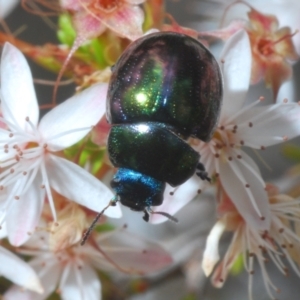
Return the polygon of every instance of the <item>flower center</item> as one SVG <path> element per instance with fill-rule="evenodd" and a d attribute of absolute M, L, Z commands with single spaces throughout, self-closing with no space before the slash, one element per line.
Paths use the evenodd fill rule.
<path fill-rule="evenodd" d="M 273 42 L 267 39 L 263 39 L 263 38 L 259 40 L 257 46 L 259 53 L 260 53 L 265 56 L 267 56 L 271 55 L 274 51 L 273 46 Z"/>
<path fill-rule="evenodd" d="M 240 148 L 240 145 L 236 145 L 236 142 L 234 138 L 234 134 L 236 133 L 237 127 L 238 126 L 230 125 L 228 127 L 220 126 L 220 128 L 216 130 L 214 134 L 212 139 L 216 154 L 215 155 L 219 157 L 220 153 L 230 152 L 230 149 L 235 148 Z"/>
<path fill-rule="evenodd" d="M 7 127 L 7 136 L 5 140 L 6 144 L 3 145 L 4 151 L 0 165 L 1 170 L 0 175 L 0 190 L 10 185 L 15 186 L 12 195 L 16 200 L 20 199 L 20 195 L 29 188 L 27 182 L 31 178 L 27 174 L 31 173 L 40 165 L 42 156 L 47 146 L 39 144 L 40 137 L 35 125 L 30 121 L 29 117 L 25 117 L 27 123 L 28 121 L 28 127 L 31 131 L 21 130 L 8 122 Z M 8 121 L 1 119 L 6 123 Z M 12 196 L 7 197 L 12 199 Z"/>
<path fill-rule="evenodd" d="M 121 1 L 119 0 L 99 0 L 94 2 L 94 8 L 101 11 L 105 13 L 110 13 L 117 9 L 117 8 L 120 4 Z"/>
<path fill-rule="evenodd" d="M 36 142 L 29 142 L 26 146 L 25 148 L 28 149 L 30 149 L 38 147 L 40 145 Z"/>
<path fill-rule="evenodd" d="M 277 44 L 282 43 L 291 42 L 291 39 L 295 33 L 293 34 L 286 34 L 276 40 L 272 40 L 271 38 L 259 38 L 257 44 L 257 49 L 260 54 L 264 56 L 269 56 L 273 54 L 278 54 L 275 47 Z"/>

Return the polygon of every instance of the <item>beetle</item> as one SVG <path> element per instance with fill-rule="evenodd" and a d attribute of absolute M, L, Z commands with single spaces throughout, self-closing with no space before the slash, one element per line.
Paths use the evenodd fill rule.
<path fill-rule="evenodd" d="M 207 142 L 212 135 L 220 113 L 222 94 L 222 78 L 219 66 L 213 55 L 198 41 L 186 35 L 172 32 L 158 32 L 145 36 L 134 42 L 127 48 L 113 68 L 107 96 L 107 120 L 112 125 L 108 139 L 108 151 L 111 162 L 118 170 L 111 181 L 111 185 L 116 194 L 115 200 L 136 211 L 141 211 L 145 213 L 144 219 L 148 222 L 150 207 L 161 205 L 163 200 L 163 194 L 167 183 L 174 187 L 183 183 L 195 173 L 203 179 L 209 179 L 204 167 L 199 161 L 200 157 L 199 153 L 192 149 L 186 141 L 187 137 L 194 137 Z"/>
<path fill-rule="evenodd" d="M 113 165 L 118 169 L 111 182 L 112 187 L 116 195 L 109 205 L 114 205 L 118 201 L 135 211 L 144 211 L 144 220 L 148 222 L 152 206 L 158 206 L 162 204 L 165 187 L 167 183 L 174 187 L 186 182 L 195 172 L 202 180 L 210 180 L 202 163 L 199 162 L 200 156 L 186 141 L 190 136 L 205 141 L 209 141 L 213 133 L 219 117 L 223 91 L 222 78 L 219 66 L 213 55 L 197 40 L 183 34 L 171 32 L 157 32 L 146 35 L 130 44 L 112 68 L 112 74 L 108 88 L 106 116 L 111 128 L 108 138 L 108 154 Z M 171 219 L 176 220 L 166 213 L 158 212 Z"/>

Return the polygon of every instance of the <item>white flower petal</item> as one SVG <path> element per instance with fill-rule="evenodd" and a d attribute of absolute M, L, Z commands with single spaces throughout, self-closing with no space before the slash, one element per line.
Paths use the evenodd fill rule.
<path fill-rule="evenodd" d="M 144 14 L 141 8 L 137 6 L 123 5 L 118 8 L 111 14 L 106 17 L 100 20 L 110 29 L 120 36 L 125 37 L 131 40 L 134 40 L 141 37 L 143 35 L 142 26 L 144 19 Z"/>
<path fill-rule="evenodd" d="M 205 249 L 203 254 L 202 267 L 202 268 L 204 272 L 207 277 L 210 275 L 220 258 L 218 250 L 219 246 L 219 242 L 222 235 L 226 227 L 226 223 L 225 225 L 220 219 L 214 226 L 211 230 L 207 238 L 206 243 Z"/>
<path fill-rule="evenodd" d="M 172 256 L 157 243 L 151 242 L 141 237 L 139 237 L 125 230 L 120 230 L 107 235 L 106 239 L 103 235 L 99 240 L 99 244 L 102 249 L 113 262 L 123 270 L 134 274 L 145 275 L 143 274 L 156 272 L 168 266 L 172 263 Z"/>
<path fill-rule="evenodd" d="M 44 288 L 44 292 L 41 294 L 22 289 L 18 286 L 14 286 L 7 291 L 4 296 L 4 300 L 43 300 L 47 299 L 50 294 L 56 290 L 61 272 L 61 267 L 57 263 L 56 258 L 51 254 L 47 254 L 40 257 L 36 257 L 28 263 L 33 266 L 39 277 Z"/>
<path fill-rule="evenodd" d="M 242 245 L 241 239 L 241 235 L 245 235 L 245 231 L 240 228 L 242 227 L 238 227 L 234 233 L 232 238 L 228 249 L 223 259 L 218 265 L 215 269 L 211 277 L 211 281 L 214 287 L 218 288 L 222 288 L 234 263 L 237 259 L 239 255 L 245 251 L 245 245 Z"/>
<path fill-rule="evenodd" d="M 5 222 L 1 225 L 0 234 L 0 239 L 6 238 L 7 236 L 7 229 L 6 222 Z M 0 215 L 1 217 L 1 213 Z"/>
<path fill-rule="evenodd" d="M 250 227 L 260 230 L 268 230 L 270 226 L 270 210 L 267 193 L 266 193 L 261 176 L 257 171 L 255 164 L 246 153 L 241 152 L 242 159 L 236 159 L 234 155 L 230 155 L 234 158 L 230 161 L 220 162 L 220 180 L 227 194 L 236 207 L 239 212 Z M 245 186 L 249 184 L 249 188 Z"/>
<path fill-rule="evenodd" d="M 11 159 L 12 155 L 9 151 L 8 153 L 3 152 L 1 153 L 0 154 L 0 160 L 1 162 L 5 161 L 9 159 Z M 7 141 L 8 131 L 7 131 L 6 135 L 4 135 L 0 136 L 0 139 L 3 138 L 2 140 L 5 141 Z"/>
<path fill-rule="evenodd" d="M 19 0 L 0 0 L 0 18 L 4 18 L 5 17 L 12 11 L 14 7 L 18 4 Z"/>
<path fill-rule="evenodd" d="M 157 207 L 153 207 L 153 210 L 156 211 L 166 212 L 171 215 L 173 215 L 188 203 L 193 200 L 198 193 L 198 191 L 204 184 L 198 179 L 200 178 L 195 175 L 188 180 L 180 186 L 176 188 L 167 185 L 166 189 L 164 193 L 164 199 L 163 204 Z M 156 214 L 151 214 L 150 217 L 150 222 L 154 224 L 158 224 L 170 220 L 162 215 Z M 170 194 L 170 192 L 174 192 L 174 194 Z"/>
<path fill-rule="evenodd" d="M 224 116 L 229 116 L 241 108 L 244 102 L 250 84 L 251 68 L 251 49 L 248 35 L 244 30 L 240 30 L 229 39 L 226 43 L 221 54 L 221 63 L 224 79 L 224 89 L 223 104 L 221 114 L 221 123 Z"/>
<path fill-rule="evenodd" d="M 41 299 L 46 299 L 51 293 L 55 291 L 58 285 L 59 277 L 61 276 L 62 268 L 60 264 L 58 263 L 57 258 L 52 254 L 54 253 L 48 253 L 44 255 L 31 260 L 29 263 L 33 266 L 39 276 L 40 279 L 44 288 L 44 292 Z M 30 299 L 32 300 L 36 300 L 40 299 L 38 294 L 34 293 L 34 296 Z"/>
<path fill-rule="evenodd" d="M 0 83 L 1 91 L 0 97 L 2 101 L 1 106 L 3 117 L 8 121 L 19 126 L 21 129 L 30 128 L 25 120 L 27 116 L 34 125 L 38 123 L 39 111 L 36 96 L 34 89 L 31 72 L 28 64 L 23 54 L 14 46 L 7 42 L 4 46 L 1 59 L 0 71 L 1 85 Z"/>
<path fill-rule="evenodd" d="M 86 40 L 95 38 L 99 36 L 106 30 L 106 26 L 103 24 L 101 19 L 97 18 L 92 14 L 91 14 L 84 10 L 79 10 L 75 15 L 74 13 L 73 20 L 74 26 L 77 32 L 78 39 L 77 44 L 79 40 L 81 40 L 85 41 Z"/>
<path fill-rule="evenodd" d="M 41 293 L 43 292 L 43 288 L 38 277 L 34 271 L 29 265 L 29 264 L 25 262 L 21 259 L 4 248 L 0 246 L 0 262 L 1 260 L 0 269 L 0 274 L 13 282 L 18 285 L 36 292 Z"/>
<path fill-rule="evenodd" d="M 296 92 L 296 91 L 293 78 L 292 78 L 281 84 L 283 85 L 281 85 L 277 96 L 276 103 L 280 103 L 284 100 L 282 99 L 287 99 L 291 101 L 292 101 L 295 99 L 297 99 Z"/>
<path fill-rule="evenodd" d="M 14 285 L 8 289 L 5 293 L 3 297 L 4 300 L 44 300 L 44 296 L 24 289 L 19 287 L 19 286 Z"/>
<path fill-rule="evenodd" d="M 43 117 L 39 125 L 39 130 L 51 151 L 57 151 L 68 147 L 74 144 L 80 140 L 98 123 L 105 112 L 107 88 L 109 86 L 105 83 L 95 85 L 72 97 L 53 109 Z"/>
<path fill-rule="evenodd" d="M 99 279 L 95 271 L 88 265 L 84 264 L 80 269 L 76 265 L 72 265 L 69 273 L 64 283 L 60 287 L 61 291 L 62 299 L 69 300 L 67 299 L 78 300 L 86 299 L 89 300 L 101 300 L 101 284 Z"/>
<path fill-rule="evenodd" d="M 99 212 L 105 207 L 114 196 L 110 189 L 99 180 L 97 179 L 85 170 L 77 165 L 63 158 L 57 157 L 53 155 L 49 155 L 49 158 L 47 162 L 47 169 L 49 176 L 50 186 L 60 194 L 71 200 L 76 202 L 92 210 Z M 106 216 L 117 218 L 121 217 L 121 211 L 118 205 L 107 209 L 105 212 Z"/>
<path fill-rule="evenodd" d="M 11 244 L 18 247 L 24 243 L 28 240 L 38 224 L 44 202 L 45 190 L 40 187 L 42 183 L 41 179 L 38 175 L 33 183 L 25 194 L 21 196 L 19 200 L 11 200 L 15 202 L 13 202 L 12 206 L 9 211 L 6 218 L 8 237 Z"/>
<path fill-rule="evenodd" d="M 283 142 L 287 139 L 294 138 L 300 134 L 300 105 L 297 103 L 279 103 L 271 105 L 255 107 L 247 110 L 236 118 L 236 122 L 238 126 L 236 136 L 239 140 L 243 140 L 245 144 L 253 148 L 258 148 L 274 145 Z"/>

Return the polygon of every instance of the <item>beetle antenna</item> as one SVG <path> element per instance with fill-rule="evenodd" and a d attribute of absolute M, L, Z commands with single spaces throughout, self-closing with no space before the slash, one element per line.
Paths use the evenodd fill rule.
<path fill-rule="evenodd" d="M 85 232 L 83 235 L 83 237 L 80 244 L 83 246 L 90 235 L 95 226 L 99 219 L 103 214 L 106 210 L 107 209 L 111 206 L 115 206 L 116 205 L 116 201 L 115 200 L 111 200 L 107 206 L 100 212 L 97 215 L 93 221 L 90 226 Z"/>
<path fill-rule="evenodd" d="M 162 215 L 169 219 L 170 220 L 176 223 L 178 223 L 178 219 L 171 215 L 165 212 L 155 211 L 154 211 L 150 209 L 148 209 L 147 212 L 151 214 L 157 214 Z"/>

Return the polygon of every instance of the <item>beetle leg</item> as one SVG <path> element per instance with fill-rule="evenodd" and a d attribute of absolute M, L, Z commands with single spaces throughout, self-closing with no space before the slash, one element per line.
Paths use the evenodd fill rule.
<path fill-rule="evenodd" d="M 200 177 L 202 180 L 206 180 L 210 182 L 211 182 L 211 180 L 209 176 L 208 178 L 208 173 L 207 173 L 203 164 L 199 162 L 196 168 L 197 168 L 196 175 Z"/>
<path fill-rule="evenodd" d="M 143 221 L 144 220 L 147 222 L 149 222 L 149 213 L 146 208 L 144 211 Z"/>

